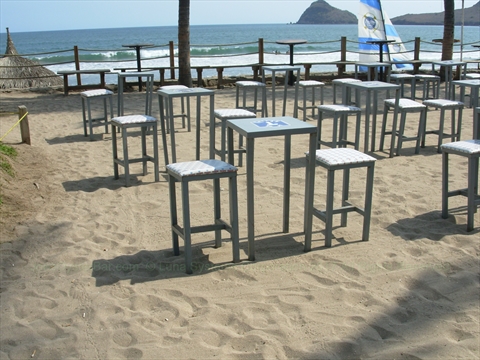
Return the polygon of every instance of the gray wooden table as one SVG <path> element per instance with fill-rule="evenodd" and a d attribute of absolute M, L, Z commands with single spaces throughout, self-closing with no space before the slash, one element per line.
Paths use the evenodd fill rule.
<path fill-rule="evenodd" d="M 160 117 L 161 122 L 165 124 L 165 121 L 169 121 L 170 139 L 171 154 L 172 158 L 172 163 L 176 163 L 176 156 L 175 133 L 174 122 L 173 99 L 176 98 L 185 98 L 196 97 L 197 101 L 196 114 L 196 160 L 200 160 L 200 135 L 201 103 L 201 97 L 209 97 L 209 122 L 210 124 L 214 123 L 214 96 L 215 92 L 212 90 L 201 88 L 171 89 L 165 88 L 157 91 L 159 101 Z M 166 144 L 164 144 L 164 152 L 166 164 L 169 164 L 168 153 L 168 149 Z M 168 104 L 168 115 L 169 119 L 166 119 L 165 104 Z"/>
<path fill-rule="evenodd" d="M 283 232 L 287 233 L 289 229 L 290 184 L 291 139 L 292 135 L 309 134 L 309 144 L 305 151 L 309 150 L 309 157 L 308 166 L 312 166 L 309 173 L 312 177 L 314 176 L 316 141 L 317 127 L 313 125 L 291 117 L 273 117 L 269 118 L 248 119 L 232 120 L 227 120 L 228 161 L 233 165 L 234 159 L 233 141 L 234 137 L 233 130 L 246 138 L 246 166 L 247 188 L 247 208 L 248 236 L 248 259 L 252 261 L 255 260 L 254 239 L 255 235 L 254 224 L 255 215 L 254 212 L 254 147 L 255 139 L 276 136 L 284 136 L 285 140 L 284 145 L 284 187 L 283 210 Z M 306 179 L 306 192 L 309 186 L 313 185 L 313 179 Z M 309 199 L 305 199 L 306 205 Z"/>
<path fill-rule="evenodd" d="M 352 90 L 356 90 L 356 96 L 357 106 L 360 107 L 360 91 L 366 92 L 365 120 L 364 151 L 368 152 L 370 133 L 370 116 L 372 113 L 371 147 L 371 152 L 375 151 L 376 125 L 376 120 L 378 108 L 378 93 L 381 91 L 387 91 L 387 98 L 390 90 L 395 90 L 395 94 L 396 104 L 394 114 L 393 131 L 397 130 L 396 129 L 398 114 L 398 105 L 400 97 L 400 92 L 401 86 L 396 84 L 389 83 L 378 81 L 368 81 L 364 82 L 353 82 L 344 84 L 345 90 L 343 93 L 343 103 L 347 103 L 347 95 L 348 91 L 347 88 L 351 88 Z M 393 151 L 395 144 L 395 137 L 392 136 L 390 151 L 390 157 L 393 157 Z"/>

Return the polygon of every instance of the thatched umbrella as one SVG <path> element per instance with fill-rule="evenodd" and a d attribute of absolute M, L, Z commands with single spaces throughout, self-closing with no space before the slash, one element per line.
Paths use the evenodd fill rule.
<path fill-rule="evenodd" d="M 7 27 L 7 46 L 5 54 L 0 60 L 0 88 L 6 89 L 13 88 L 38 88 L 63 85 L 63 80 L 52 71 L 38 64 L 31 60 L 19 56 L 17 51 L 10 36 L 9 30 Z"/>

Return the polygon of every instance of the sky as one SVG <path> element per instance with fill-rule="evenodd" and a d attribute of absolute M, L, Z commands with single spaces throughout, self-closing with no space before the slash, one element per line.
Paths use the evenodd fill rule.
<path fill-rule="evenodd" d="M 0 0 L 0 32 L 4 33 L 7 26 L 12 33 L 18 32 L 85 29 L 131 27 L 166 26 L 178 25 L 178 0 L 57 0 L 53 1 L 45 0 Z M 314 0 L 190 0 L 190 25 L 237 24 L 272 24 L 296 22 Z M 444 0 L 382 0 L 382 5 L 384 9 L 391 18 L 409 13 L 414 14 L 438 12 L 443 12 Z M 331 6 L 357 14 L 359 0 L 326 0 Z M 479 0 L 463 0 L 465 9 L 472 6 Z M 462 9 L 462 0 L 455 0 L 455 9 Z"/>

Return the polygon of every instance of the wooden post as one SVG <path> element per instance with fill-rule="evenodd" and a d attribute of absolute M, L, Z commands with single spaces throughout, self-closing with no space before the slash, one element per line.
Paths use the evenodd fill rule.
<path fill-rule="evenodd" d="M 31 145 L 31 141 L 29 127 L 28 119 L 27 110 L 26 106 L 22 105 L 18 107 L 19 111 L 19 119 L 23 117 L 24 116 L 23 120 L 20 123 L 20 127 L 21 133 L 22 143 L 27 143 L 25 144 Z"/>
<path fill-rule="evenodd" d="M 80 63 L 79 59 L 78 46 L 75 45 L 74 48 L 75 70 L 80 70 Z M 82 85 L 81 82 L 81 75 L 79 74 L 76 75 L 77 79 L 77 85 Z"/>
<path fill-rule="evenodd" d="M 217 67 L 218 80 L 217 83 L 217 89 L 221 89 L 223 88 L 222 84 L 223 78 L 223 72 L 224 68 L 222 67 Z"/>
<path fill-rule="evenodd" d="M 165 82 L 165 70 L 164 68 L 160 68 L 159 70 L 160 76 L 160 86 L 164 86 Z"/>
<path fill-rule="evenodd" d="M 262 66 L 264 63 L 264 40 L 263 38 L 259 38 L 258 41 L 259 63 L 260 67 L 259 71 L 260 70 L 261 71 Z M 254 72 L 254 78 L 256 77 Z M 254 71 L 255 73 L 255 70 Z"/>
<path fill-rule="evenodd" d="M 310 78 L 310 72 L 312 65 L 310 64 L 304 64 L 305 72 L 305 80 L 309 80 Z"/>
<path fill-rule="evenodd" d="M 201 67 L 199 67 L 196 69 L 197 73 L 197 86 L 199 87 L 203 87 L 203 81 L 202 76 L 203 68 Z"/>
<path fill-rule="evenodd" d="M 259 81 L 259 72 L 260 66 L 254 65 L 252 66 L 253 76 L 253 80 L 255 81 Z"/>
<path fill-rule="evenodd" d="M 170 73 L 171 73 L 170 77 L 171 79 L 175 79 L 175 62 L 174 49 L 174 45 L 173 41 L 169 41 L 170 63 Z"/>
<path fill-rule="evenodd" d="M 415 37 L 414 54 L 414 60 L 419 60 L 420 54 L 420 46 L 421 40 L 420 42 L 420 37 Z M 421 64 L 414 64 L 414 74 L 418 74 Z"/>
<path fill-rule="evenodd" d="M 345 64 L 346 60 L 347 44 L 347 38 L 342 36 L 341 39 L 341 57 L 340 59 L 341 63 L 339 64 L 337 64 L 338 74 L 339 77 L 342 77 L 346 69 L 346 65 Z"/>

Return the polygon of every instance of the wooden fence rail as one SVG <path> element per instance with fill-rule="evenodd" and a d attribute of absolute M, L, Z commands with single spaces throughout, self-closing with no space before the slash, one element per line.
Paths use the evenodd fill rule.
<path fill-rule="evenodd" d="M 216 70 L 217 75 L 216 84 L 217 88 L 222 88 L 224 81 L 223 73 L 226 68 L 251 68 L 254 80 L 258 80 L 263 65 L 275 65 L 265 63 L 264 38 L 258 38 L 258 63 L 222 66 L 192 66 L 192 70 L 197 72 L 197 86 L 203 86 L 203 74 L 204 70 Z M 100 73 L 100 83 L 86 86 L 82 84 L 81 74 L 96 73 L 101 70 L 88 70 L 82 69 L 82 63 L 87 63 L 81 59 L 81 50 L 77 46 L 73 46 L 73 60 L 74 70 L 68 71 L 62 71 L 64 79 L 65 94 L 68 94 L 68 90 L 79 90 L 87 87 L 92 88 L 105 86 L 104 79 L 103 81 L 105 73 L 110 73 L 103 69 Z M 354 65 L 354 61 L 347 61 L 347 54 L 359 52 L 348 48 L 348 43 L 357 43 L 344 37 L 340 37 L 338 50 L 339 56 L 338 60 L 327 62 L 295 62 L 296 65 L 300 65 L 304 67 L 304 75 L 307 80 L 310 76 L 311 70 L 313 66 L 337 66 L 336 77 L 340 77 L 344 76 L 348 65 Z M 153 67 L 142 66 L 142 70 L 147 71 L 159 71 L 160 77 L 160 85 L 164 85 L 168 81 L 175 80 L 177 67 L 175 65 L 176 59 L 174 42 L 170 41 L 169 43 L 161 46 L 168 46 L 168 55 L 162 57 L 168 58 L 169 66 Z M 409 63 L 413 65 L 414 73 L 418 73 L 421 66 L 430 62 L 424 59 L 420 59 L 420 49 L 422 41 L 418 36 L 414 41 L 414 49 L 406 52 L 412 54 L 413 59 Z M 68 75 L 76 76 L 76 85 L 68 85 Z M 134 67 L 126 67 L 122 68 L 115 68 L 109 70 L 122 71 L 138 70 Z M 480 70 L 480 59 L 471 61 L 475 63 Z M 141 61 L 153 60 L 157 58 L 144 58 Z M 59 65 L 57 64 L 47 64 L 44 66 L 53 65 Z M 226 46 L 235 44 L 224 44 Z M 320 51 L 319 59 L 322 53 Z"/>

